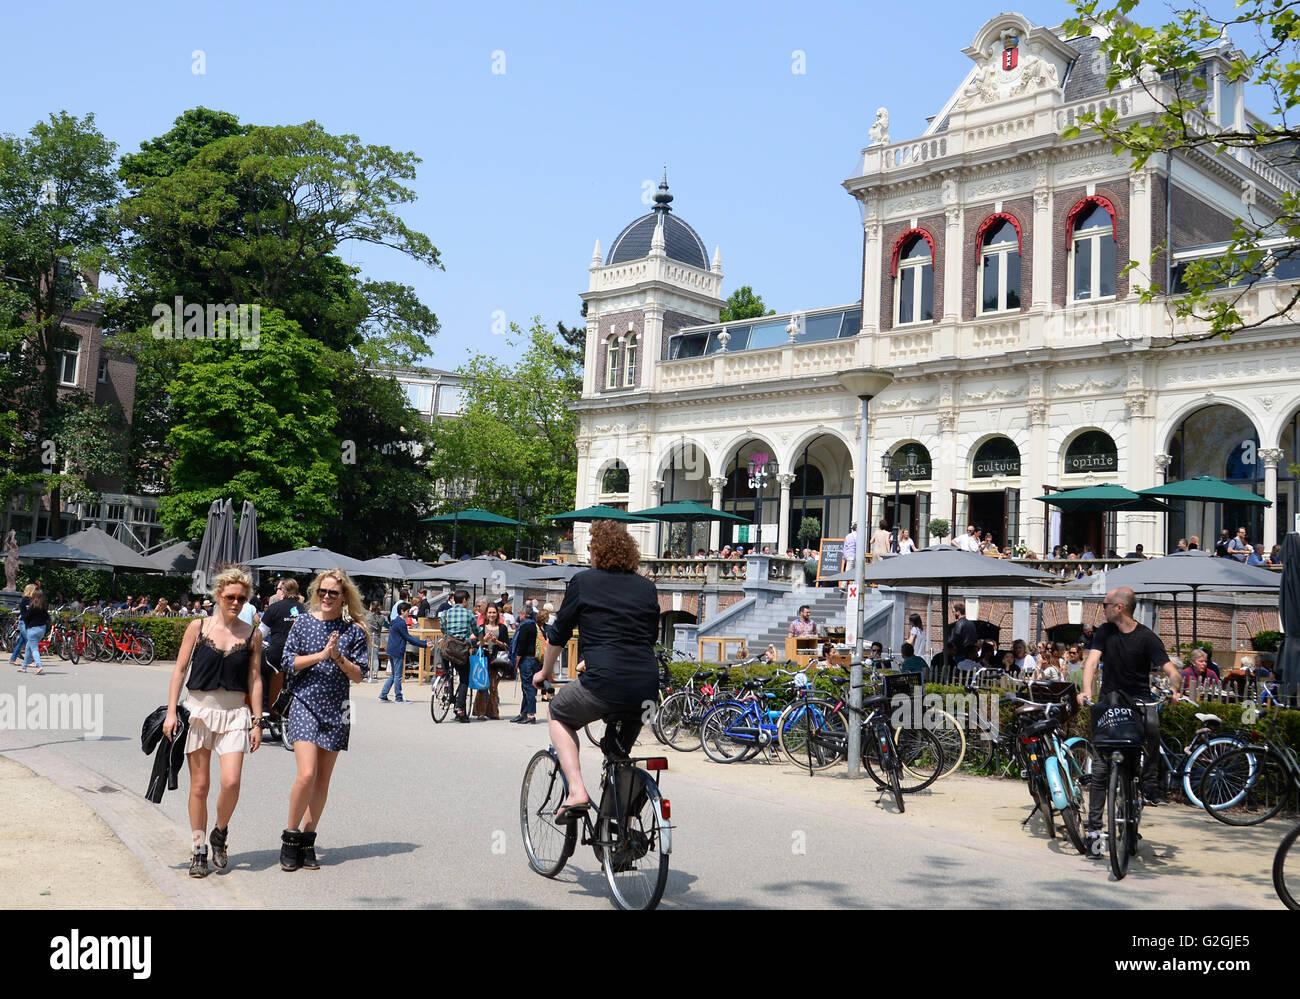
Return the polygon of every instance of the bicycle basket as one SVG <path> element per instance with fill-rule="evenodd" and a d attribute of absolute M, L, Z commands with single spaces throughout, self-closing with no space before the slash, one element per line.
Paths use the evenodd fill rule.
<path fill-rule="evenodd" d="M 1064 708 L 1057 716 L 1064 722 L 1068 722 L 1078 714 L 1079 710 L 1077 696 L 1078 690 L 1074 682 L 1062 681 L 1052 681 L 1043 683 L 1036 682 L 1028 687 L 1027 699 L 1039 703 L 1045 704 L 1064 703 Z"/>
<path fill-rule="evenodd" d="M 883 674 L 883 692 L 886 697 L 892 698 L 899 695 L 911 696 L 916 689 L 922 682 L 922 674 L 913 672 Z"/>

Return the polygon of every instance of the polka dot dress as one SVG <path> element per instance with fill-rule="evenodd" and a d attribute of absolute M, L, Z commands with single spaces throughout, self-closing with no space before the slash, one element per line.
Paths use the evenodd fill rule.
<path fill-rule="evenodd" d="M 293 701 L 289 713 L 288 736 L 289 742 L 306 741 L 330 751 L 348 750 L 350 730 L 348 714 L 349 677 L 329 658 L 295 674 L 292 680 Z M 284 660 L 287 670 L 291 670 L 292 656 L 317 654 L 323 651 L 332 632 L 338 633 L 338 647 L 342 657 L 361 667 L 363 673 L 367 670 L 368 646 L 364 628 L 341 618 L 325 622 L 308 613 L 299 616 L 290 631 L 284 646 Z"/>

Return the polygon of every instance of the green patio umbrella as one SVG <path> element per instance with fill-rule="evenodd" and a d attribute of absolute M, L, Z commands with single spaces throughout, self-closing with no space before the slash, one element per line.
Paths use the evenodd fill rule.
<path fill-rule="evenodd" d="M 1267 507 L 1273 505 L 1270 500 L 1211 476 L 1197 476 L 1189 479 L 1172 481 L 1160 486 L 1152 487 L 1138 491 L 1142 496 L 1154 496 L 1214 503 L 1238 503 L 1261 504 Z"/>
<path fill-rule="evenodd" d="M 1036 497 L 1038 501 L 1057 507 L 1065 512 L 1075 513 L 1123 511 L 1148 512 L 1152 511 L 1169 512 L 1171 508 L 1164 502 L 1114 484 L 1071 489 Z"/>
<path fill-rule="evenodd" d="M 461 522 L 475 526 L 526 526 L 522 522 L 478 508 L 471 508 L 466 510 L 457 511 L 447 514 L 423 518 L 421 522 L 453 523 L 453 557 L 456 553 L 458 536 L 458 529 Z"/>
<path fill-rule="evenodd" d="M 653 522 L 652 518 L 637 515 L 621 509 L 602 505 L 597 505 L 589 507 L 548 516 L 543 519 L 570 524 L 577 522 L 590 522 L 598 520 L 608 520 L 632 523 L 642 523 Z"/>
<path fill-rule="evenodd" d="M 691 523 L 704 520 L 730 521 L 746 524 L 750 523 L 749 519 L 722 511 L 695 501 L 678 501 L 650 509 L 634 512 L 632 516 L 662 523 L 673 523 L 678 522 Z"/>

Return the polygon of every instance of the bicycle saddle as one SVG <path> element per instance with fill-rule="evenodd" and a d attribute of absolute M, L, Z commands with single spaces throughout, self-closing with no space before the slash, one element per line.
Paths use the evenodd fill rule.
<path fill-rule="evenodd" d="M 863 708 L 869 710 L 888 705 L 890 701 L 889 697 L 885 695 L 873 695 L 866 698 L 863 703 Z"/>
<path fill-rule="evenodd" d="M 1217 715 L 1209 713 L 1196 713 L 1194 716 L 1197 720 L 1207 724 L 1218 724 L 1222 722 L 1222 719 Z"/>
<path fill-rule="evenodd" d="M 1059 718 L 1055 717 L 1049 717 L 1033 723 L 1025 728 L 1023 735 L 1027 737 L 1036 737 L 1047 733 L 1060 726 L 1061 722 Z"/>

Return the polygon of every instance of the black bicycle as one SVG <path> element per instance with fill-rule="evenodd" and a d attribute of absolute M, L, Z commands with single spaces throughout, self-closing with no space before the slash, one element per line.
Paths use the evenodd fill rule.
<path fill-rule="evenodd" d="M 599 801 L 594 811 L 589 807 L 565 822 L 556 822 L 556 813 L 568 794 L 568 786 L 553 746 L 537 752 L 527 764 L 520 795 L 520 821 L 529 867 L 546 878 L 556 877 L 580 844 L 591 846 L 602 869 L 616 906 L 623 910 L 653 910 L 658 904 L 666 886 L 672 842 L 671 808 L 651 774 L 667 770 L 666 757 L 633 758 L 626 755 L 624 730 L 640 728 L 639 713 L 606 717 Z"/>

